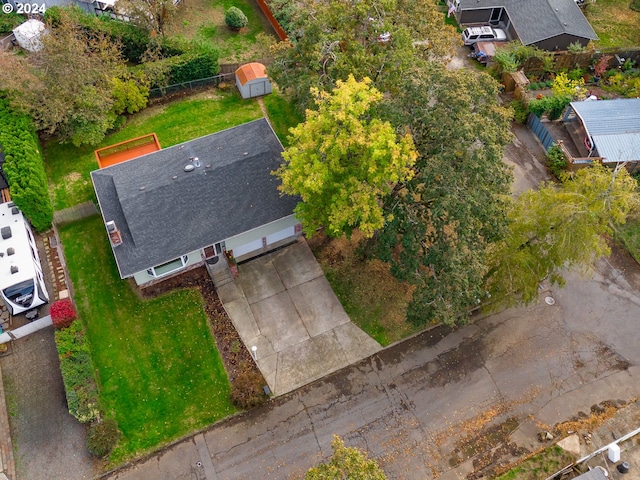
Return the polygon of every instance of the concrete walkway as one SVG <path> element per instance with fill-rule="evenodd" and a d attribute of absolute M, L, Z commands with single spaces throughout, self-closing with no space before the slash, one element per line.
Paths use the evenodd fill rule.
<path fill-rule="evenodd" d="M 0 334 L 0 344 L 4 344 L 24 337 L 52 325 L 52 320 L 49 314 L 44 317 L 33 321 L 21 327 Z"/>
<path fill-rule="evenodd" d="M 247 348 L 256 347 L 257 364 L 274 394 L 281 395 L 380 351 L 381 346 L 350 321 L 304 239 L 293 245 L 243 264 L 239 268 L 240 274 L 234 282 L 220 287 L 218 293 L 224 307 Z"/>

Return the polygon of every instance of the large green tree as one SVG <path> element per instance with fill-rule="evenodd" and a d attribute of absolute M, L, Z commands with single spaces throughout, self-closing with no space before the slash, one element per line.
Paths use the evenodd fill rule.
<path fill-rule="evenodd" d="M 333 454 L 329 461 L 318 466 L 310 469 L 305 476 L 305 480 L 340 480 L 344 479 L 355 480 L 384 480 L 387 478 L 384 473 L 378 466 L 375 460 L 369 459 L 362 452 L 355 448 L 345 446 L 343 441 L 336 434 L 332 442 Z"/>
<path fill-rule="evenodd" d="M 492 249 L 491 260 L 492 268 L 488 276 L 487 287 L 495 306 L 501 306 L 535 302 L 538 298 L 538 283 L 547 278 L 561 286 L 564 282 L 561 273 L 563 269 L 574 267 L 585 269 L 591 268 L 595 259 L 610 252 L 604 236 L 612 233 L 611 225 L 624 223 L 629 212 L 639 206 L 637 183 L 627 172 L 623 165 L 611 170 L 597 163 L 591 167 L 580 170 L 571 178 L 566 178 L 562 184 L 546 183 L 536 191 L 532 190 L 522 193 L 509 209 L 508 220 L 508 235 Z"/>
<path fill-rule="evenodd" d="M 49 25 L 49 32 L 43 37 L 41 50 L 26 57 L 12 54 L 0 54 L 0 80 L 12 99 L 12 105 L 28 113 L 34 120 L 37 129 L 77 144 L 97 144 L 113 126 L 118 115 L 125 112 L 132 113 L 147 105 L 148 89 L 144 81 L 132 75 L 126 67 L 117 44 L 106 36 L 99 33 L 90 34 L 74 22 L 63 10 L 55 23 Z"/>
<path fill-rule="evenodd" d="M 150 32 L 165 36 L 167 24 L 177 11 L 177 6 L 178 2 L 174 2 L 174 0 L 118 0 L 116 7 L 119 13 L 125 15 L 136 25 Z"/>
<path fill-rule="evenodd" d="M 294 210 L 302 222 L 306 233 L 313 234 L 317 228 L 324 227 L 330 236 L 350 235 L 355 228 L 359 228 L 367 237 L 383 226 L 385 218 L 382 207 L 382 198 L 390 192 L 396 183 L 411 177 L 411 168 L 417 156 L 410 135 L 398 136 L 391 124 L 374 117 L 373 106 L 382 100 L 383 95 L 370 85 L 371 81 L 367 78 L 360 82 L 349 76 L 345 82 L 338 80 L 335 89 L 330 93 L 313 90 L 318 110 L 306 111 L 306 121 L 291 130 L 290 145 L 283 153 L 284 163 L 277 173 L 283 181 L 279 189 L 287 194 L 300 196 L 302 200 Z"/>
<path fill-rule="evenodd" d="M 403 79 L 414 66 L 424 60 L 452 54 L 459 39 L 453 28 L 442 23 L 442 13 L 438 12 L 434 2 L 423 0 L 414 1 L 408 0 L 329 0 L 320 2 L 306 0 L 297 3 L 290 40 L 279 45 L 276 51 L 274 63 L 269 66 L 269 73 L 279 86 L 290 93 L 294 101 L 304 109 L 312 105 L 313 97 L 309 95 L 310 89 L 331 90 L 338 80 L 345 80 L 352 73 L 357 79 L 368 77 L 379 90 L 392 93 L 396 91 Z"/>
<path fill-rule="evenodd" d="M 464 319 L 469 307 L 484 296 L 484 279 L 488 269 L 487 247 L 504 236 L 511 178 L 509 169 L 503 162 L 504 147 L 510 139 L 510 112 L 499 104 L 497 96 L 497 83 L 486 74 L 468 70 L 450 71 L 433 64 L 412 75 L 411 79 L 403 83 L 400 94 L 388 100 L 385 110 L 395 124 L 409 124 L 419 155 L 413 178 L 398 186 L 385 202 L 385 212 L 390 218 L 375 240 L 378 257 L 390 263 L 392 273 L 399 279 L 415 285 L 414 294 L 407 311 L 407 319 L 417 325 L 434 320 L 452 323 Z"/>

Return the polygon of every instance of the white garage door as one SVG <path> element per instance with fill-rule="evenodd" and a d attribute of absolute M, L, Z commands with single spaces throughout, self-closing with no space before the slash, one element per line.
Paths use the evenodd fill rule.
<path fill-rule="evenodd" d="M 237 258 L 253 251 L 258 250 L 262 248 L 262 239 L 258 239 L 253 241 L 239 246 L 233 249 L 233 255 Z"/>
<path fill-rule="evenodd" d="M 262 238 L 260 238 L 245 244 L 243 244 L 237 247 L 233 248 L 233 255 L 237 258 L 252 252 L 263 249 L 263 243 Z M 279 241 L 295 235 L 295 227 L 291 226 L 277 232 L 267 235 L 266 239 L 267 247 Z"/>
<path fill-rule="evenodd" d="M 267 245 L 270 245 L 291 236 L 295 235 L 295 227 L 291 226 L 278 232 L 268 235 L 267 236 Z"/>

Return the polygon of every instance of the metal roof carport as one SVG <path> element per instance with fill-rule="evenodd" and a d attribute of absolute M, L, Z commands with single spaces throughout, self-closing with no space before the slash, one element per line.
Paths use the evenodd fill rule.
<path fill-rule="evenodd" d="M 640 162 L 640 98 L 622 99 L 572 102 L 564 117 L 566 121 L 575 112 L 597 152 L 599 156 L 603 157 L 605 163 L 631 162 Z"/>

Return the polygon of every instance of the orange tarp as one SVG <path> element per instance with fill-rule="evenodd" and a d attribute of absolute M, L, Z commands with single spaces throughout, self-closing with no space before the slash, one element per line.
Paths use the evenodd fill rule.
<path fill-rule="evenodd" d="M 235 73 L 237 78 L 243 86 L 248 82 L 255 79 L 260 78 L 267 78 L 266 68 L 262 63 L 253 62 L 244 65 L 237 69 Z"/>
<path fill-rule="evenodd" d="M 146 154 L 154 152 L 161 149 L 159 142 L 155 133 L 143 136 L 99 149 L 94 151 L 99 168 L 104 168 L 130 160 Z"/>

